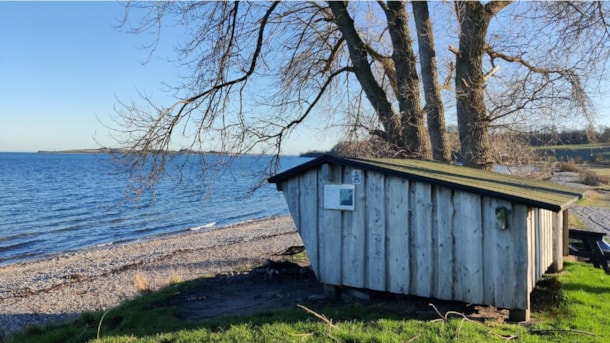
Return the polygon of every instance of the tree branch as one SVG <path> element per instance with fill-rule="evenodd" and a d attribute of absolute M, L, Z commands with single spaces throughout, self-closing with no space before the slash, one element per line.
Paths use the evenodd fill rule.
<path fill-rule="evenodd" d="M 268 20 L 270 16 L 279 3 L 280 2 L 275 0 L 267 10 L 261 21 L 260 28 L 259 26 L 257 41 L 255 50 L 252 56 L 251 62 L 249 67 L 245 74 L 238 78 L 224 82 L 209 89 L 201 93 L 184 100 L 177 102 L 169 108 L 182 104 L 176 116 L 180 116 L 188 105 L 197 100 L 219 89 L 231 86 L 245 81 L 254 73 L 263 43 L 264 33 Z"/>

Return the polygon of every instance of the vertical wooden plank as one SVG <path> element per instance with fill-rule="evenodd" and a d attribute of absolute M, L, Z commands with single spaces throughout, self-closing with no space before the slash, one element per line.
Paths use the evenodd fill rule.
<path fill-rule="evenodd" d="M 514 280 L 515 286 L 508 299 L 505 299 L 507 308 L 514 309 L 529 309 L 530 280 L 532 277 L 533 264 L 531 262 L 530 252 L 533 246 L 533 229 L 531 226 L 531 219 L 532 215 L 527 206 L 519 204 L 514 204 L 513 211 L 513 226 L 514 230 L 511 230 L 511 241 L 514 251 L 513 255 L 514 259 Z"/>
<path fill-rule="evenodd" d="M 542 271 L 543 275 L 550 268 L 553 262 L 553 215 L 552 217 L 553 212 L 545 209 L 546 210 L 542 210 L 544 215 L 544 219 L 543 228 L 545 236 L 545 260 L 544 267 Z"/>
<path fill-rule="evenodd" d="M 342 258 L 342 285 L 360 288 L 365 288 L 365 273 L 366 267 L 365 263 L 366 231 L 365 232 L 366 221 L 365 217 L 366 213 L 366 189 L 365 184 L 366 176 L 366 172 L 361 169 L 361 184 L 355 184 L 354 211 L 345 211 L 343 215 L 342 226 L 343 224 L 342 248 L 343 255 Z M 344 167 L 343 176 L 344 181 L 350 180 L 353 168 L 349 167 Z"/>
<path fill-rule="evenodd" d="M 461 191 L 455 191 L 454 198 L 455 214 L 453 226 L 455 231 L 455 247 L 456 251 L 455 268 L 454 272 L 456 276 L 455 295 L 455 299 L 467 302 L 476 303 L 482 303 L 483 283 L 482 278 L 483 272 L 482 260 L 483 258 L 482 251 L 481 206 L 481 199 L 479 195 L 474 194 Z"/>
<path fill-rule="evenodd" d="M 534 210 L 535 218 L 534 216 L 535 234 L 535 240 L 536 246 L 535 244 L 534 254 L 533 258 L 535 259 L 535 264 L 536 268 L 533 280 L 534 282 L 541 276 L 543 267 L 542 264 L 542 260 L 544 257 L 542 253 L 543 251 L 543 240 L 544 236 L 542 234 L 541 211 L 538 207 Z"/>
<path fill-rule="evenodd" d="M 511 295 L 514 291 L 515 284 L 514 271 L 514 266 L 515 260 L 512 252 L 513 248 L 512 239 L 518 239 L 523 240 L 523 237 L 519 238 L 515 238 L 516 234 L 513 205 L 509 202 L 495 198 L 483 197 L 483 204 L 484 232 L 483 234 L 484 264 L 484 273 L 483 277 L 484 287 L 484 303 L 501 307 L 507 307 L 510 303 Z M 506 216 L 505 229 L 498 221 L 496 209 L 504 209 Z"/>
<path fill-rule="evenodd" d="M 408 218 L 409 200 L 409 183 L 407 179 L 388 176 L 386 179 L 386 199 L 387 203 L 386 212 L 387 234 L 386 238 L 387 244 L 387 277 L 388 291 L 395 293 L 409 294 L 409 277 L 410 273 L 409 258 L 409 222 Z"/>
<path fill-rule="evenodd" d="M 528 250 L 527 250 L 529 266 L 528 267 L 528 276 L 527 280 L 528 286 L 536 279 L 537 266 L 536 251 L 538 243 L 537 241 L 536 226 L 536 211 L 534 208 L 530 208 L 528 212 Z"/>
<path fill-rule="evenodd" d="M 453 245 L 452 219 L 454 212 L 451 189 L 445 187 L 433 186 L 433 219 L 432 223 L 433 247 L 434 252 L 433 256 L 433 279 L 432 296 L 436 298 L 449 300 L 452 299 L 453 279 L 454 252 Z"/>
<path fill-rule="evenodd" d="M 432 268 L 433 258 L 431 225 L 432 213 L 431 190 L 431 184 L 420 182 L 412 182 L 410 186 L 410 197 L 409 201 L 412 212 L 410 224 L 410 233 L 411 243 L 410 247 L 411 271 L 411 280 L 410 284 L 411 294 L 427 297 L 431 296 L 432 278 Z"/>
<path fill-rule="evenodd" d="M 300 202 L 301 192 L 300 188 L 302 176 L 303 175 L 299 175 L 282 182 L 281 189 L 282 187 L 282 192 L 290 212 L 292 218 L 299 233 L 301 233 L 302 229 L 300 207 Z"/>
<path fill-rule="evenodd" d="M 324 186 L 328 184 L 340 184 L 342 176 L 341 165 L 324 164 L 318 180 L 318 201 L 320 220 L 320 225 L 319 232 L 320 240 L 318 245 L 320 250 L 319 254 L 320 258 L 320 278 L 323 283 L 335 285 L 340 285 L 342 277 L 341 274 L 341 256 L 342 258 L 341 245 L 342 236 L 341 229 L 341 221 L 342 211 L 336 210 L 324 209 Z"/>
<path fill-rule="evenodd" d="M 563 212 L 563 256 L 568 256 L 569 254 L 569 209 L 565 209 Z"/>
<path fill-rule="evenodd" d="M 367 288 L 382 291 L 386 289 L 385 252 L 385 202 L 384 175 L 376 172 L 370 172 L 366 179 L 367 199 Z"/>
<path fill-rule="evenodd" d="M 301 216 L 301 227 L 300 231 L 303 242 L 313 270 L 317 277 L 320 278 L 319 250 L 318 245 L 319 240 L 318 231 L 318 192 L 317 181 L 318 177 L 316 168 L 306 172 L 302 177 L 302 181 L 300 184 L 300 197 L 299 204 Z"/>
<path fill-rule="evenodd" d="M 562 211 L 554 213 L 553 214 L 552 231 L 553 239 L 552 246 L 553 256 L 553 260 L 551 265 L 550 272 L 555 273 L 560 272 L 563 268 L 563 215 Z"/>
<path fill-rule="evenodd" d="M 503 272 L 503 267 L 498 268 L 498 255 L 500 255 L 500 244 L 498 236 L 499 231 L 496 225 L 496 209 L 498 206 L 496 199 L 489 197 L 482 197 L 482 214 L 483 254 L 483 303 L 492 305 L 494 304 L 496 275 Z"/>

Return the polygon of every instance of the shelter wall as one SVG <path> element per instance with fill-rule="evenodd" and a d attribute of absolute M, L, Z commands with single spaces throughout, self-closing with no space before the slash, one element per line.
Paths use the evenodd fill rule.
<path fill-rule="evenodd" d="M 354 211 L 324 209 L 324 184 L 351 184 L 353 167 L 325 164 L 283 181 L 280 186 L 303 241 L 313 269 L 321 282 L 329 284 L 489 305 L 513 309 L 529 309 L 529 295 L 535 283 L 552 262 L 552 237 L 553 212 L 539 209 L 531 209 L 524 205 L 361 169 L 361 182 L 355 185 Z M 497 208 L 504 208 L 506 222 L 498 218 Z"/>

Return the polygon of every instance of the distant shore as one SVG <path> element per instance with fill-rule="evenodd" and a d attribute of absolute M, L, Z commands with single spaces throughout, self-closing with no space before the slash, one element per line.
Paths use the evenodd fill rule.
<path fill-rule="evenodd" d="M 16 332 L 28 325 L 68 319 L 88 311 L 105 310 L 139 294 L 136 278 L 143 279 L 150 290 L 156 290 L 176 280 L 186 281 L 204 276 L 230 272 L 242 267 L 253 267 L 263 263 L 267 259 L 293 245 L 303 245 L 290 216 L 267 218 L 205 231 L 195 231 L 165 236 L 131 243 L 87 249 L 39 260 L 8 265 L 0 268 L 0 337 Z"/>

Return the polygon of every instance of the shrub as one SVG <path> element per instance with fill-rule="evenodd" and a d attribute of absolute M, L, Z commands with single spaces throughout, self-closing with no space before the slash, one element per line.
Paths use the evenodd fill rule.
<path fill-rule="evenodd" d="M 560 162 L 557 167 L 558 171 L 561 172 L 576 172 L 581 173 L 585 170 L 581 167 L 572 162 Z"/>
<path fill-rule="evenodd" d="M 602 184 L 610 184 L 610 177 L 599 175 L 592 171 L 587 171 L 589 170 L 582 172 L 580 175 L 580 180 L 583 184 L 591 186 L 598 186 Z"/>

